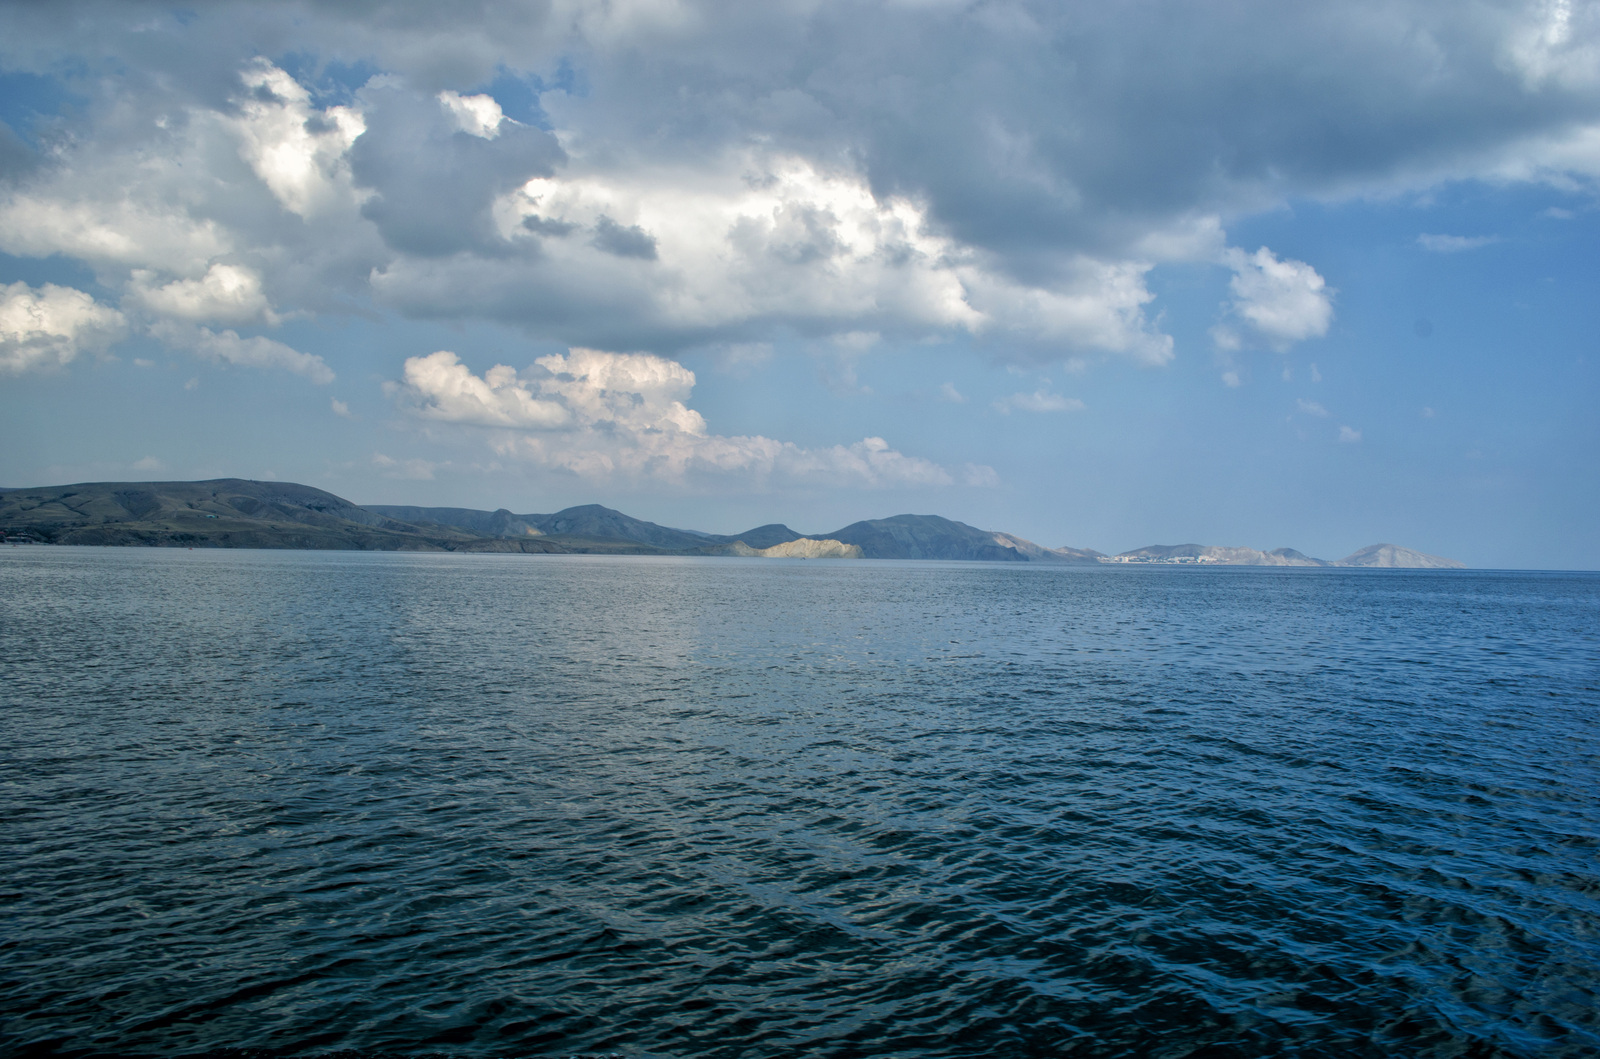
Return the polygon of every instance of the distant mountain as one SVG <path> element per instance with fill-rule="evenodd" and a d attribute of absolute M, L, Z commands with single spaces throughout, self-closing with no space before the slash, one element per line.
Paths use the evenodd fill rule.
<path fill-rule="evenodd" d="M 870 558 L 918 558 L 1095 563 L 1100 553 L 1070 549 L 1048 549 L 1011 534 L 983 530 L 933 515 L 902 515 L 854 523 L 837 531 L 806 535 L 780 524 L 767 524 L 739 534 L 719 535 L 670 528 L 640 520 L 598 504 L 571 508 L 551 514 L 513 514 L 508 511 L 487 512 L 464 509 L 370 505 L 370 511 L 420 524 L 435 524 L 487 535 L 512 538 L 534 535 L 573 540 L 629 542 L 671 552 L 782 555 L 777 546 L 803 540 L 835 541 L 854 549 L 847 554 Z M 732 544 L 742 544 L 749 552 L 728 551 Z"/>
<path fill-rule="evenodd" d="M 472 535 L 443 527 L 418 527 L 360 507 L 323 490 L 298 484 L 223 479 L 199 482 L 98 483 L 0 491 L 0 530 L 5 536 L 64 544 L 142 545 L 399 550 L 448 548 L 469 542 Z"/>
<path fill-rule="evenodd" d="M 1283 548 L 1268 552 L 1246 547 L 1185 545 L 1151 546 L 1119 554 L 1111 559 L 1118 562 L 1175 564 L 1182 563 L 1264 566 L 1330 566 L 1329 562 L 1309 557 L 1293 549 Z"/>
<path fill-rule="evenodd" d="M 1008 533 L 981 529 L 938 516 L 905 514 L 856 522 L 830 533 L 802 534 L 782 524 L 765 524 L 739 534 L 723 535 L 661 526 L 594 503 L 547 514 L 516 514 L 511 511 L 389 505 L 360 506 L 326 491 L 293 483 L 220 479 L 200 482 L 97 483 L 0 490 L 0 540 L 69 544 L 661 555 L 717 555 L 774 558 L 848 558 L 1034 562 L 1073 564 L 1125 563 L 1394 568 L 1460 568 L 1463 564 L 1388 544 L 1371 545 L 1333 564 L 1284 547 L 1267 553 L 1251 548 L 1194 545 L 1151 546 L 1111 557 L 1087 549 L 1048 548 Z"/>
<path fill-rule="evenodd" d="M 784 525 L 778 524 L 768 524 L 737 534 L 720 538 L 724 542 L 739 541 L 754 549 L 768 549 L 780 544 L 801 539 L 804 535 L 797 532 Z"/>
<path fill-rule="evenodd" d="M 1456 560 L 1434 556 L 1390 544 L 1375 544 L 1363 548 L 1335 564 L 1344 567 L 1427 569 L 1464 569 L 1464 564 Z"/>
<path fill-rule="evenodd" d="M 1187 545 L 1149 546 L 1102 560 L 1115 563 L 1327 567 L 1359 567 L 1425 569 L 1464 568 L 1462 563 L 1387 544 L 1367 546 L 1342 560 L 1332 562 L 1311 557 L 1290 548 L 1281 548 L 1268 552 L 1246 547 Z"/>
<path fill-rule="evenodd" d="M 900 515 L 889 518 L 857 522 L 836 531 L 817 536 L 859 546 L 866 558 L 895 559 L 924 559 L 1092 563 L 1098 561 L 1098 553 L 1068 549 L 1047 549 L 1009 534 L 980 530 L 962 523 L 932 515 Z"/>
<path fill-rule="evenodd" d="M 523 518 L 503 509 L 490 512 L 471 509 L 451 508 L 437 508 L 385 505 L 367 505 L 366 510 L 397 520 L 419 525 L 434 525 L 463 530 L 476 535 L 500 537 L 540 536 L 542 532 Z"/>
<path fill-rule="evenodd" d="M 664 551 L 697 551 L 710 545 L 730 542 L 736 538 L 670 528 L 635 518 L 601 505 L 592 504 L 568 508 L 552 514 L 514 514 L 505 509 L 489 512 L 470 509 L 369 505 L 368 510 L 407 521 L 440 525 L 487 536 L 510 538 L 546 536 L 595 541 L 624 541 Z M 761 545 L 751 541 L 745 542 L 757 548 L 801 537 L 784 527 L 761 527 L 762 530 L 783 530 L 786 536 L 763 535 Z"/>
<path fill-rule="evenodd" d="M 1329 565 L 1326 561 L 1310 557 L 1294 549 L 1288 548 L 1279 548 L 1267 553 L 1268 556 L 1279 558 L 1286 561 L 1282 565 L 1324 566 Z"/>
<path fill-rule="evenodd" d="M 521 517 L 547 535 L 597 539 L 614 539 L 630 541 L 669 551 L 694 551 L 708 545 L 707 535 L 664 527 L 628 516 L 616 510 L 593 504 L 569 508 L 551 515 L 526 515 Z"/>
<path fill-rule="evenodd" d="M 860 521 L 823 536 L 860 547 L 865 557 L 880 559 L 933 559 L 1017 561 L 1025 559 L 1021 554 L 1000 544 L 994 537 L 964 524 L 934 516 L 901 515 L 890 518 Z"/>

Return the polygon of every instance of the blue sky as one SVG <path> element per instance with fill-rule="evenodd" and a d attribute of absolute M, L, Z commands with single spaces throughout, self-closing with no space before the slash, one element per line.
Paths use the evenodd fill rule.
<path fill-rule="evenodd" d="M 1600 15 L 1592 3 L 1350 4 L 1329 10 L 1142 2 L 1116 11 L 1063 3 L 525 4 L 0 4 L 0 485 L 232 476 L 305 481 L 357 501 L 543 510 L 597 501 L 664 523 L 728 532 L 775 520 L 811 533 L 897 512 L 933 512 L 1040 541 L 1109 551 L 1182 541 L 1295 548 L 1330 559 L 1383 540 L 1489 567 L 1592 567 L 1600 514 L 1596 175 L 1600 175 Z"/>

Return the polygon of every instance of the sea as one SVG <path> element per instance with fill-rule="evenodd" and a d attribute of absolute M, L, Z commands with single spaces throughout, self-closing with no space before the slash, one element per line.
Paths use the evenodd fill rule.
<path fill-rule="evenodd" d="M 363 1055 L 495 1057 L 1586 1056 L 1600 1055 L 1600 574 L 1069 565 L 80 548 L 0 548 L 0 1054 L 14 1056 Z"/>

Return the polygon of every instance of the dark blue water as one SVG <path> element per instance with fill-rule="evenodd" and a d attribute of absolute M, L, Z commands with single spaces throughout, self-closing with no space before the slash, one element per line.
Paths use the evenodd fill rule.
<path fill-rule="evenodd" d="M 1455 572 L 1057 568 L 1017 565 L 12 548 L 0 552 L 0 1052 L 177 1055 L 221 1048 L 552 1056 L 1576 1056 L 1600 1053 L 1600 576 Z"/>

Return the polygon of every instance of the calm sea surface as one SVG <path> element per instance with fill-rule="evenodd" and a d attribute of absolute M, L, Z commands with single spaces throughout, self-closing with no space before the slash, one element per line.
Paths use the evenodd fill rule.
<path fill-rule="evenodd" d="M 1521 1056 L 1600 1055 L 1600 575 L 1469 572 L 1063 568 L 1023 565 L 34 548 L 0 550 L 0 1054 L 180 1054 L 227 1048 L 508 1056 Z"/>

